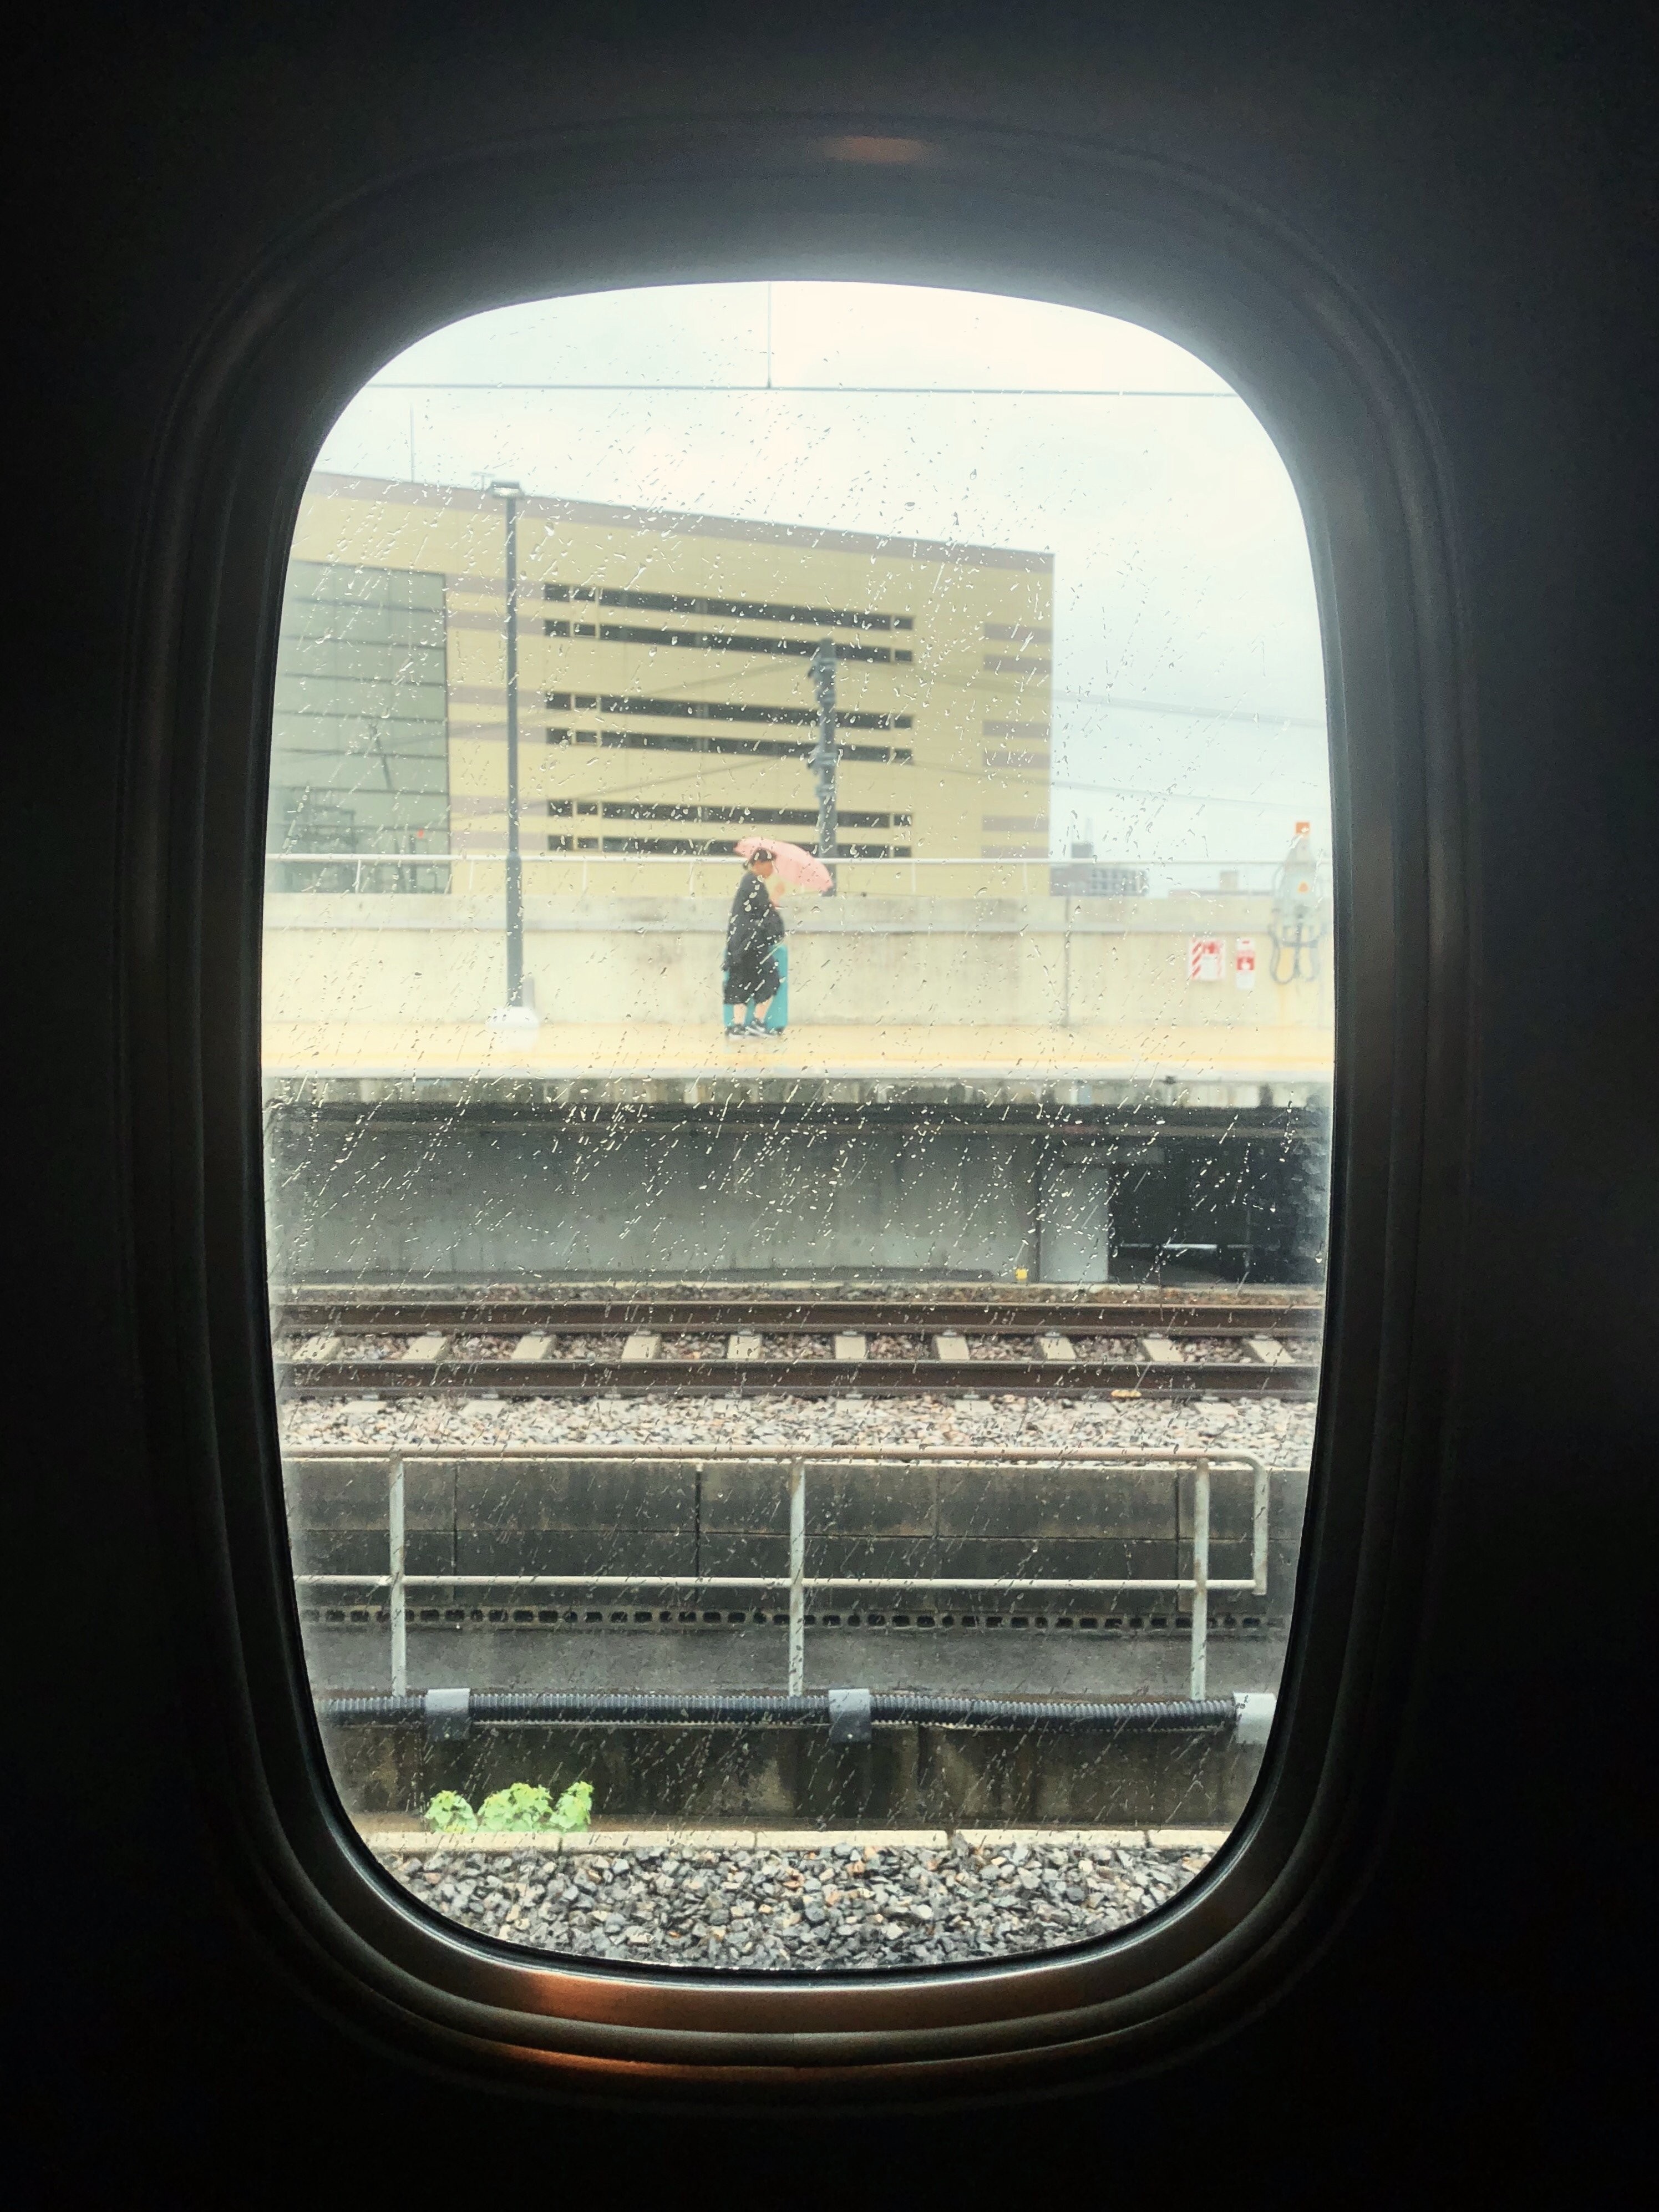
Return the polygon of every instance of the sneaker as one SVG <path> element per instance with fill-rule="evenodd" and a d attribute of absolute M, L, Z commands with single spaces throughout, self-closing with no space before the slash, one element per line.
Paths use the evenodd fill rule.
<path fill-rule="evenodd" d="M 747 1025 L 740 1024 L 725 1026 L 723 1033 L 727 1041 L 741 1039 L 751 1033 Z"/>
<path fill-rule="evenodd" d="M 741 1033 L 749 1037 L 759 1039 L 773 1039 L 781 1035 L 781 1031 L 771 1030 L 763 1023 L 751 1021 Z"/>

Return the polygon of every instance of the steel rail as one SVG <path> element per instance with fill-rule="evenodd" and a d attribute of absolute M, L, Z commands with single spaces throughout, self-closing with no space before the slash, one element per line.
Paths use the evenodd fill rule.
<path fill-rule="evenodd" d="M 969 1446 L 906 1444 L 794 1446 L 790 1444 L 685 1446 L 594 1443 L 493 1445 L 464 1442 L 448 1444 L 306 1444 L 284 1452 L 285 1465 L 332 1459 L 442 1462 L 508 1460 L 588 1462 L 605 1458 L 652 1464 L 753 1463 L 775 1466 L 784 1460 L 800 1457 L 809 1468 L 823 1463 L 900 1466 L 913 1462 L 975 1466 L 1006 1463 L 1036 1468 L 1053 1464 L 1189 1468 L 1202 1462 L 1221 1472 L 1258 1471 L 1261 1465 L 1255 1455 L 1229 1448 L 1011 1445 Z"/>
<path fill-rule="evenodd" d="M 273 1299 L 273 1326 L 278 1329 L 315 1332 L 322 1329 L 573 1333 L 629 1326 L 718 1334 L 740 1329 L 781 1334 L 856 1330 L 867 1333 L 923 1334 L 949 1329 L 966 1334 L 1037 1334 L 1052 1326 L 1074 1335 L 1113 1335 L 1151 1330 L 1192 1335 L 1316 1334 L 1322 1325 L 1322 1304 L 1316 1299 L 1206 1300 L 1000 1292 L 916 1299 L 891 1296 L 732 1293 L 707 1297 L 642 1289 L 592 1296 L 365 1294 L 311 1289 Z"/>
<path fill-rule="evenodd" d="M 892 1393 L 1088 1389 L 1147 1395 L 1310 1395 L 1317 1389 L 1321 1306 L 1310 1300 L 1200 1302 L 1040 1294 L 919 1300 L 756 1297 L 655 1297 L 647 1291 L 579 1298 L 295 1297 L 277 1304 L 275 1339 L 329 1339 L 321 1358 L 276 1353 L 279 1387 L 297 1394 L 473 1392 L 518 1397 L 611 1391 L 642 1396 L 666 1389 Z M 964 1345 L 1012 1336 L 1031 1340 L 1032 1350 L 984 1357 L 794 1354 L 787 1348 L 800 1338 L 851 1335 L 957 1338 Z M 1091 1346 L 1125 1337 L 1164 1337 L 1178 1353 L 1183 1340 L 1219 1339 L 1241 1346 L 1255 1337 L 1279 1345 L 1278 1358 L 1090 1358 Z M 589 1357 L 519 1357 L 531 1339 L 623 1333 L 659 1339 L 639 1358 Z M 430 1358 L 354 1357 L 354 1339 L 374 1331 L 442 1340 Z M 456 1351 L 453 1340 L 470 1334 L 517 1335 L 520 1347 L 503 1358 Z M 713 1357 L 660 1349 L 664 1334 L 728 1340 Z M 756 1349 L 732 1356 L 735 1335 L 759 1340 Z M 1044 1336 L 1064 1340 L 1045 1352 Z"/>
<path fill-rule="evenodd" d="M 731 1360 L 655 1358 L 636 1361 L 473 1361 L 276 1362 L 279 1389 L 292 1395 L 407 1395 L 466 1394 L 507 1398 L 604 1394 L 644 1396 L 668 1392 L 821 1395 L 856 1390 L 868 1395 L 928 1393 L 1109 1393 L 1132 1397 L 1186 1395 L 1313 1397 L 1321 1371 L 1316 1363 L 1291 1360 L 1276 1365 L 1237 1362 L 1131 1364 L 1090 1361 L 1031 1359 L 840 1361 L 831 1358 Z"/>

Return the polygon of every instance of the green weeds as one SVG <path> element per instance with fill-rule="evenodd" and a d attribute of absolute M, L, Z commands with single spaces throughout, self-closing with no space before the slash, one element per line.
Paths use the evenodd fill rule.
<path fill-rule="evenodd" d="M 429 1826 L 440 1830 L 486 1832 L 572 1832 L 586 1829 L 590 1822 L 593 1795 L 592 1784 L 580 1780 L 568 1787 L 555 1802 L 547 1788 L 520 1782 L 490 1795 L 476 1812 L 465 1798 L 454 1791 L 440 1792 L 430 1802 L 425 1814 Z"/>

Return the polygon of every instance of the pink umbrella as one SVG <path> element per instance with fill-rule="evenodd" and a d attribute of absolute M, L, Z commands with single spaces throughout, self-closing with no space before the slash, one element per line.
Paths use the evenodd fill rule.
<path fill-rule="evenodd" d="M 786 886 L 821 892 L 830 890 L 833 879 L 824 862 L 796 845 L 765 837 L 746 837 L 735 842 L 734 852 L 747 860 L 757 850 L 767 850 L 773 855 L 778 874 Z"/>

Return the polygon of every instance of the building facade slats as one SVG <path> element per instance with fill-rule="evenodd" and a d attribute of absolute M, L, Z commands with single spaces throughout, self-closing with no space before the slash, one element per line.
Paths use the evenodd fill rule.
<path fill-rule="evenodd" d="M 809 762 L 818 719 L 806 663 L 823 637 L 836 644 L 841 853 L 907 860 L 1044 859 L 1048 853 L 1050 662 L 1024 649 L 1052 640 L 1053 562 L 1050 555 L 533 497 L 520 503 L 518 629 L 523 850 L 543 862 L 526 879 L 529 893 L 562 890 L 557 856 L 565 850 L 719 854 L 753 824 L 811 842 L 817 812 Z M 489 889 L 483 859 L 503 849 L 505 830 L 503 511 L 500 500 L 462 487 L 375 482 L 319 473 L 302 503 L 281 643 L 270 826 L 272 851 L 371 854 L 451 850 L 477 856 L 468 886 Z M 617 870 L 605 881 L 617 892 L 647 888 Z M 605 618 L 631 612 L 668 617 L 661 624 Z"/>

